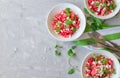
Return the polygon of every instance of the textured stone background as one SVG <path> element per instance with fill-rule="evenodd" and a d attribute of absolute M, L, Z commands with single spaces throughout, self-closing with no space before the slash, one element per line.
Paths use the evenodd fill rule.
<path fill-rule="evenodd" d="M 66 51 L 73 45 L 71 42 L 67 42 L 65 43 L 57 41 L 51 37 L 48 33 L 46 29 L 46 24 L 45 26 L 46 18 L 47 14 L 50 9 L 51 8 L 55 5 L 59 3 L 69 2 L 75 4 L 79 7 L 83 9 L 83 0 L 0 0 L 0 78 L 81 78 L 80 72 L 77 72 L 73 75 L 69 75 L 67 74 L 69 67 L 69 65 L 67 63 L 68 58 L 66 54 Z M 75 58 L 73 58 L 73 61 L 75 65 L 79 65 L 79 68 L 83 57 L 90 51 L 82 47 L 78 47 L 76 51 L 78 54 L 79 55 Z M 54 54 L 54 47 L 56 43 L 60 44 L 65 46 L 62 52 L 62 56 L 60 57 L 56 57 Z"/>

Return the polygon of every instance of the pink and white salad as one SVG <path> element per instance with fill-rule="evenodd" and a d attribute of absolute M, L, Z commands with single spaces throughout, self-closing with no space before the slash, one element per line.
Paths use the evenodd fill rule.
<path fill-rule="evenodd" d="M 52 28 L 55 32 L 56 33 L 62 37 L 65 38 L 69 38 L 79 29 L 80 25 L 80 21 L 78 15 L 73 12 L 70 8 L 66 8 L 60 12 L 59 13 L 55 15 L 56 16 L 52 18 L 54 19 L 51 21 Z"/>
<path fill-rule="evenodd" d="M 88 0 L 88 7 L 92 13 L 93 13 L 99 16 L 104 16 L 109 14 L 113 12 L 116 7 L 116 4 L 114 0 Z"/>
<path fill-rule="evenodd" d="M 115 74 L 114 64 L 111 58 L 108 58 L 102 55 L 98 55 L 94 54 L 92 57 L 88 58 L 88 59 L 85 65 L 85 75 L 86 77 L 84 78 L 111 78 L 111 75 L 114 73 Z"/>

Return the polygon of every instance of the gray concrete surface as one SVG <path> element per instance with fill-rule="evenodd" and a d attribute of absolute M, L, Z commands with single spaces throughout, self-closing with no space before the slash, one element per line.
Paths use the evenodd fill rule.
<path fill-rule="evenodd" d="M 68 75 L 67 73 L 69 68 L 70 68 L 67 62 L 68 58 L 67 54 L 67 50 L 73 45 L 75 45 L 71 42 L 60 42 L 52 38 L 47 32 L 45 23 L 46 21 L 46 16 L 49 10 L 55 5 L 59 3 L 62 3 L 67 2 L 72 3 L 83 9 L 84 5 L 83 4 L 83 0 L 0 0 L 0 78 L 81 78 L 81 76 L 80 72 L 76 72 L 76 73 L 72 75 Z M 74 57 L 72 62 L 80 67 L 82 61 L 84 57 L 89 51 L 89 50 L 79 46 L 76 51 L 78 55 L 75 59 Z M 64 46 L 61 57 L 56 57 L 54 54 L 54 48 L 55 44 L 60 44 Z"/>

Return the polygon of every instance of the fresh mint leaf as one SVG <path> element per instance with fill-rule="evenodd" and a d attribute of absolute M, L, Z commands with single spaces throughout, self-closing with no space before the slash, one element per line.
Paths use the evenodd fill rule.
<path fill-rule="evenodd" d="M 72 30 L 73 32 L 77 32 L 75 31 L 77 30 L 74 26 Z"/>
<path fill-rule="evenodd" d="M 104 70 L 105 71 L 103 72 L 107 74 L 111 72 L 108 70 Z"/>
<path fill-rule="evenodd" d="M 70 8 L 66 8 L 65 12 L 66 10 L 66 13 L 70 13 Z"/>
<path fill-rule="evenodd" d="M 70 8 L 66 8 L 65 10 L 68 17 L 70 17 Z"/>
<path fill-rule="evenodd" d="M 95 31 L 97 30 L 97 24 L 96 23 L 92 23 L 91 26 L 92 30 Z"/>
<path fill-rule="evenodd" d="M 72 49 L 69 49 L 68 52 L 68 56 L 73 57 L 71 56 L 75 56 L 75 54 Z"/>
<path fill-rule="evenodd" d="M 120 58 L 118 58 L 119 63 L 120 62 Z"/>
<path fill-rule="evenodd" d="M 60 45 L 56 44 L 55 47 L 56 48 L 64 48 Z"/>
<path fill-rule="evenodd" d="M 72 46 L 72 49 L 76 49 L 78 47 L 76 46 Z"/>
<path fill-rule="evenodd" d="M 107 59 L 103 59 L 101 62 L 102 64 L 106 64 L 108 60 Z"/>
<path fill-rule="evenodd" d="M 89 14 L 88 10 L 85 8 L 84 7 L 84 12 L 87 14 Z"/>
<path fill-rule="evenodd" d="M 110 6 L 110 10 L 113 10 L 114 9 L 113 6 Z"/>
<path fill-rule="evenodd" d="M 98 59 L 97 55 L 94 54 L 93 57 L 95 60 L 96 61 L 98 61 Z"/>
<path fill-rule="evenodd" d="M 61 23 L 59 22 L 57 22 L 57 26 L 61 26 Z"/>
<path fill-rule="evenodd" d="M 116 71 L 115 68 L 113 73 L 116 74 Z"/>
<path fill-rule="evenodd" d="M 98 6 L 97 7 L 101 4 L 98 2 L 93 3 L 96 5 L 94 6 Z"/>
<path fill-rule="evenodd" d="M 71 25 L 72 24 L 72 20 L 71 19 L 67 19 L 65 22 L 65 25 Z"/>
<path fill-rule="evenodd" d="M 104 2 L 103 7 L 107 7 L 107 4 L 105 3 Z"/>
<path fill-rule="evenodd" d="M 68 72 L 68 74 L 72 74 L 75 73 L 75 69 L 73 68 L 71 68 Z"/>
<path fill-rule="evenodd" d="M 60 32 L 60 28 L 57 28 L 56 31 L 57 32 L 59 33 Z"/>
<path fill-rule="evenodd" d="M 61 52 L 57 50 L 55 50 L 55 55 L 57 56 L 61 56 Z"/>

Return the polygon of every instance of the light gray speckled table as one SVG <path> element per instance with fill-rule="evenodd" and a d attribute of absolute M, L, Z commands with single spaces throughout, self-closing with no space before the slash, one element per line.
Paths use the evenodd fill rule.
<path fill-rule="evenodd" d="M 60 42 L 52 38 L 48 33 L 45 26 L 46 18 L 46 16 L 48 12 L 52 6 L 59 3 L 68 2 L 75 4 L 79 7 L 83 9 L 83 0 L 0 0 L 0 78 L 81 78 L 81 76 L 79 72 L 77 72 L 73 75 L 69 75 L 67 74 L 69 67 L 69 65 L 67 63 L 68 58 L 66 54 L 67 49 L 73 45 L 72 42 L 68 42 L 64 43 L 65 42 Z M 73 59 L 75 63 L 73 64 L 79 65 L 79 68 L 83 57 L 90 51 L 82 47 L 78 47 L 76 51 L 78 53 L 78 57 L 77 57 Z M 63 45 L 64 45 L 64 48 L 62 52 L 62 56 L 60 57 L 56 57 L 54 54 L 54 47 L 56 43 Z"/>

